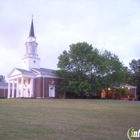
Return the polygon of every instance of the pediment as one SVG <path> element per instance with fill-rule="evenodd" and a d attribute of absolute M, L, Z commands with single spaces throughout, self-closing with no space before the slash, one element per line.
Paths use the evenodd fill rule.
<path fill-rule="evenodd" d="M 15 68 L 9 73 L 8 78 L 11 77 L 13 77 L 21 74 L 23 73 Z"/>

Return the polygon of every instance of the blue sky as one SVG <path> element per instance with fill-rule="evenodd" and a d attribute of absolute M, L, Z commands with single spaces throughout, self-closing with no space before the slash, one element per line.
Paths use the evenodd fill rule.
<path fill-rule="evenodd" d="M 31 22 L 32 14 L 34 15 L 34 21 L 35 35 L 37 39 L 38 47 L 38 53 L 41 60 L 41 67 L 56 69 L 58 61 L 58 56 L 65 50 L 69 50 L 69 45 L 73 43 L 82 42 L 86 42 L 90 44 L 99 49 L 105 49 L 114 53 L 119 57 L 120 61 L 124 63 L 127 67 L 129 63 L 133 59 L 139 59 L 140 57 L 140 0 L 23 0 L 25 1 L 17 0 L 0 0 L 0 64 L 0 74 L 6 76 L 10 73 L 12 69 L 16 67 L 21 69 L 21 60 L 25 53 L 25 43 L 29 34 L 29 31 Z"/>

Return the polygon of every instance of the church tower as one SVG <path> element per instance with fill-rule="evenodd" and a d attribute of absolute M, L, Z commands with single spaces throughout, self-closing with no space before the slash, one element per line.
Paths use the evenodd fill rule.
<path fill-rule="evenodd" d="M 25 54 L 23 59 L 22 60 L 22 69 L 29 70 L 31 70 L 31 68 L 36 68 L 40 69 L 40 58 L 38 57 L 37 50 L 38 42 L 37 44 L 36 39 L 34 31 L 33 18 L 32 20 L 29 34 L 29 38 L 28 36 L 27 41 L 25 44 L 26 50 L 26 54 Z"/>

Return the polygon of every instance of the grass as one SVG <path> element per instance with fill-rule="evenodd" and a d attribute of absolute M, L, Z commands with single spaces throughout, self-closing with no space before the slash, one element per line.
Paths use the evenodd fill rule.
<path fill-rule="evenodd" d="M 42 100 L 28 99 L 0 99 L 0 140 L 128 140 L 126 135 L 127 131 L 130 127 L 134 127 L 136 130 L 140 129 L 140 122 L 139 124 L 140 116 L 140 102 L 136 101 L 127 101 L 105 100 L 90 100 L 60 99 L 46 99 Z"/>

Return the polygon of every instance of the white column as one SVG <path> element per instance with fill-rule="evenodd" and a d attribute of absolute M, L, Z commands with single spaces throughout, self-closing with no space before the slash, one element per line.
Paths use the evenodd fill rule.
<path fill-rule="evenodd" d="M 16 97 L 19 97 L 19 79 L 17 77 L 17 82 L 16 87 L 17 85 L 16 90 Z"/>
<path fill-rule="evenodd" d="M 8 86 L 8 97 L 6 98 L 10 98 L 10 91 L 11 89 L 10 84 L 11 84 L 9 79 Z"/>
<path fill-rule="evenodd" d="M 23 97 L 23 86 L 24 82 L 23 84 L 24 80 L 24 77 L 21 77 L 21 94 L 20 92 L 21 96 L 19 97 Z"/>
<path fill-rule="evenodd" d="M 15 84 L 14 86 L 15 82 L 14 84 L 15 81 L 13 79 L 12 86 L 12 98 L 14 98 L 14 91 L 15 89 L 14 90 Z"/>
<path fill-rule="evenodd" d="M 34 83 L 33 85 L 34 82 L 34 79 L 32 77 L 30 80 L 30 97 L 34 97 L 34 89 L 33 91 L 34 87 Z"/>

